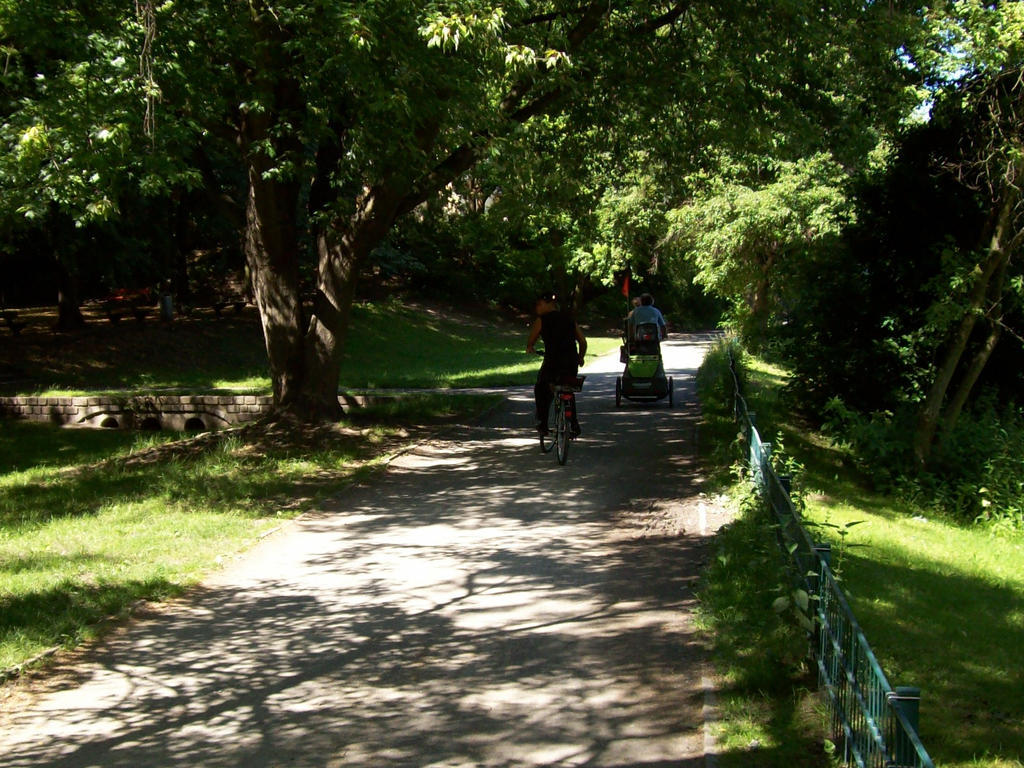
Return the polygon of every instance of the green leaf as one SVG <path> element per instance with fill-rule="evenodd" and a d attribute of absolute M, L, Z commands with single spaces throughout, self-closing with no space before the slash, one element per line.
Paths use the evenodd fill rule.
<path fill-rule="evenodd" d="M 809 597 L 807 591 L 800 589 L 796 589 L 792 594 L 794 602 L 801 611 L 806 612 L 809 606 Z"/>

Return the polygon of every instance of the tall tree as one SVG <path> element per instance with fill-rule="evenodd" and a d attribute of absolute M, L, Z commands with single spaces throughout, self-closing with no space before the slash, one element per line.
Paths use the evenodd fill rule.
<path fill-rule="evenodd" d="M 935 119 L 952 122 L 962 137 L 957 155 L 937 159 L 943 171 L 954 176 L 975 193 L 987 212 L 975 245 L 967 255 L 969 270 L 960 290 L 951 293 L 960 302 L 918 415 L 913 444 L 915 457 L 921 466 L 927 464 L 941 421 L 951 430 L 1001 335 L 1004 295 L 1008 287 L 1020 292 L 1020 280 L 1007 280 L 1013 257 L 1019 258 L 1024 239 L 1024 49 L 1024 10 L 1019 3 L 991 4 L 968 0 L 951 4 L 947 14 L 936 18 L 936 69 L 943 74 Z M 971 338 L 980 327 L 984 336 L 972 356 L 967 355 Z M 951 397 L 949 391 L 959 371 L 960 381 Z"/>
<path fill-rule="evenodd" d="M 753 180 L 715 178 L 706 183 L 688 204 L 671 212 L 669 236 L 691 254 L 697 266 L 696 279 L 708 288 L 733 301 L 738 316 L 747 327 L 749 340 L 764 341 L 770 317 L 777 309 L 776 274 L 783 260 L 801 257 L 839 233 L 850 215 L 844 187 L 844 171 L 830 158 L 821 154 L 804 161 L 777 164 Z"/>
<path fill-rule="evenodd" d="M 3 58 L 0 82 L 0 139 L 6 150 L 0 154 L 0 179 L 4 180 L 1 222 L 7 232 L 26 221 L 49 222 L 43 234 L 49 246 L 57 277 L 58 328 L 75 328 L 84 322 L 77 303 L 76 269 L 70 223 L 107 214 L 113 194 L 111 169 L 120 162 L 108 149 L 124 146 L 127 136 L 110 125 L 96 125 L 89 116 L 106 113 L 116 123 L 115 111 L 120 94 L 116 93 L 126 79 L 125 60 L 107 33 L 118 26 L 106 17 L 116 18 L 115 7 L 99 2 L 80 10 L 71 4 L 45 1 L 28 5 L 0 1 L 0 54 Z M 81 111 L 73 107 L 75 101 L 82 105 Z"/>
<path fill-rule="evenodd" d="M 985 78 L 963 93 L 957 93 L 968 105 L 956 107 L 956 118 L 964 119 L 960 157 L 948 158 L 946 172 L 952 172 L 974 191 L 987 211 L 975 248 L 970 249 L 969 269 L 962 282 L 962 291 L 953 291 L 949 297 L 958 303 L 947 340 L 937 362 L 934 376 L 922 404 L 914 439 L 914 454 L 920 464 L 927 463 L 940 422 L 944 423 L 947 433 L 952 429 L 1003 332 L 1003 317 L 1007 289 L 1021 290 L 1020 279 L 1008 280 L 1014 256 L 1019 260 L 1024 242 L 1024 205 L 1021 198 L 1024 181 L 1024 65 L 1002 71 L 992 79 Z M 972 356 L 968 352 L 971 339 L 980 328 L 983 336 Z M 949 390 L 959 372 L 959 383 L 950 397 Z"/>

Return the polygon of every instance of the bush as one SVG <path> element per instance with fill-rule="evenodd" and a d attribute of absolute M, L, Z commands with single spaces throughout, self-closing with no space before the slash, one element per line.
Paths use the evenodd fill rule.
<path fill-rule="evenodd" d="M 945 434 L 935 450 L 928 478 L 935 489 L 935 500 L 960 519 L 985 522 L 1024 530 L 1024 408 L 1012 403 L 1000 406 L 992 398 L 985 398 L 970 411 L 963 414 L 952 432 Z"/>
<path fill-rule="evenodd" d="M 747 377 L 745 365 L 745 352 L 738 340 L 732 337 L 724 337 L 715 343 L 708 351 L 696 376 L 696 380 L 700 401 L 705 415 L 724 416 L 732 418 L 734 389 L 733 372 L 729 365 L 732 361 L 741 391 L 745 388 Z"/>
<path fill-rule="evenodd" d="M 859 468 L 869 477 L 874 489 L 893 492 L 901 479 L 914 472 L 912 440 L 914 421 L 913 413 L 906 409 L 898 414 L 891 411 L 877 411 L 865 414 L 851 408 L 839 397 L 833 396 L 825 405 L 822 429 L 836 444 L 848 448 Z"/>
<path fill-rule="evenodd" d="M 993 396 L 981 398 L 974 408 L 962 414 L 953 430 L 940 436 L 927 471 L 919 471 L 914 464 L 911 442 L 915 424 L 915 414 L 910 408 L 864 414 L 847 407 L 840 398 L 834 397 L 827 403 L 825 429 L 836 440 L 846 444 L 878 489 L 890 492 L 942 516 L 962 522 L 979 522 L 1017 530 L 1024 530 L 1024 408 L 1013 403 L 998 405 Z"/>
<path fill-rule="evenodd" d="M 733 410 L 734 386 L 733 373 L 730 367 L 730 352 L 741 388 L 745 385 L 746 375 L 743 349 L 735 339 L 725 338 L 716 343 L 707 353 L 696 375 L 697 390 L 702 412 L 700 451 L 714 467 L 729 467 L 733 462 L 734 453 L 733 448 L 737 434 Z"/>

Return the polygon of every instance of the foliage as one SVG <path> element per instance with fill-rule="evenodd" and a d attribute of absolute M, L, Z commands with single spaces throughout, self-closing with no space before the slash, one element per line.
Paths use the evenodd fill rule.
<path fill-rule="evenodd" d="M 806 160 L 776 163 L 774 168 L 758 169 L 757 177 L 729 179 L 728 175 L 690 181 L 696 190 L 688 204 L 672 212 L 669 237 L 691 256 L 697 266 L 696 280 L 709 289 L 733 302 L 746 329 L 748 340 L 762 337 L 773 305 L 780 305 L 776 274 L 788 260 L 804 258 L 807 251 L 833 239 L 849 217 L 843 187 L 843 172 L 832 159 L 823 154 Z"/>
<path fill-rule="evenodd" d="M 838 261 L 833 254 L 819 254 L 791 276 L 794 298 L 788 324 L 779 330 L 779 350 L 794 368 L 793 389 L 807 413 L 853 450 L 880 488 L 899 488 L 923 505 L 939 509 L 956 519 L 1015 518 L 1020 505 L 1020 488 L 996 478 L 1008 463 L 1011 476 L 1019 450 L 1017 405 L 1022 379 L 1020 362 L 1024 353 L 1014 328 L 1024 326 L 1019 259 L 1011 259 L 1012 237 L 1003 253 L 989 249 L 993 209 L 984 190 L 963 180 L 975 173 L 960 162 L 962 148 L 981 127 L 973 115 L 962 110 L 968 90 L 936 102 L 933 120 L 906 133 L 887 172 L 859 188 L 859 226 L 846 234 Z M 926 468 L 921 468 L 918 439 L 924 407 L 936 398 L 936 384 L 944 374 L 949 377 L 943 418 Z M 1004 263 L 988 284 L 978 280 L 992 252 Z M 950 356 L 958 336 L 963 347 L 958 359 Z M 836 311 L 836 296 L 843 296 L 842 311 Z M 965 398 L 959 407 L 950 404 L 957 396 Z M 997 409 L 986 398 L 1004 403 Z M 998 487 L 998 500 L 989 495 Z"/>
<path fill-rule="evenodd" d="M 981 400 L 959 420 L 952 433 L 945 436 L 936 451 L 929 474 L 908 482 L 909 488 L 926 488 L 925 498 L 934 498 L 932 505 L 960 520 L 976 521 L 998 528 L 1024 530 L 1024 408 L 1013 403 L 1003 404 L 990 398 Z"/>
<path fill-rule="evenodd" d="M 882 487 L 900 487 L 926 505 L 942 508 L 959 520 L 990 516 L 990 487 L 1007 488 L 989 474 L 1013 458 L 1017 431 L 1014 401 L 1022 387 L 1024 300 L 1019 254 L 1024 238 L 1020 203 L 1022 81 L 1019 10 L 958 2 L 934 19 L 940 40 L 932 42 L 933 72 L 929 121 L 911 126 L 893 143 L 889 161 L 855 187 L 857 222 L 831 251 L 817 251 L 787 274 L 789 300 L 785 305 L 786 323 L 776 330 L 777 349 L 794 368 L 793 387 L 807 414 L 828 423 L 839 440 L 847 441 Z M 1011 488 L 998 502 L 1012 520 L 1019 505 L 1019 492 Z M 1006 404 L 997 410 L 985 405 L 988 397 Z M 990 434 L 1010 436 L 1006 444 L 990 439 Z"/>
<path fill-rule="evenodd" d="M 1019 4 L 990 4 L 968 1 L 931 8 L 920 16 L 921 26 L 907 33 L 900 55 L 921 78 L 919 95 L 928 105 L 928 120 L 907 120 L 898 134 L 893 123 L 875 123 L 877 144 L 856 156 L 838 154 L 838 145 L 803 144 L 802 159 L 789 158 L 781 146 L 771 155 L 717 143 L 711 164 L 686 178 L 685 202 L 670 213 L 669 236 L 697 264 L 696 279 L 733 303 L 730 321 L 748 342 L 777 352 L 794 368 L 793 387 L 811 418 L 820 421 L 827 403 L 838 395 L 844 407 L 866 414 L 892 414 L 894 426 L 913 432 L 911 469 L 915 472 L 955 429 L 964 407 L 988 385 L 998 387 L 1005 398 L 1021 390 L 1023 313 L 1020 249 L 1022 239 L 1020 195 L 1021 163 L 1021 16 Z M 895 435 L 881 442 L 886 455 L 901 451 L 903 442 Z M 862 420 L 878 433 L 884 418 Z"/>
<path fill-rule="evenodd" d="M 747 381 L 746 351 L 742 346 L 738 339 L 732 336 L 723 336 L 714 342 L 707 350 L 696 378 L 703 412 L 723 416 L 733 414 L 733 398 L 737 379 L 740 389 L 745 388 Z"/>
<path fill-rule="evenodd" d="M 839 441 L 845 441 L 861 467 L 877 488 L 893 493 L 939 517 L 961 524 L 975 522 L 989 529 L 1024 530 L 1024 424 L 1024 412 L 1014 403 L 1000 403 L 990 394 L 964 414 L 950 434 L 944 435 L 927 472 L 915 471 L 910 437 L 914 414 L 906 409 L 893 413 L 876 412 L 866 416 L 847 408 L 837 397 L 829 404 L 826 431 Z"/>
<path fill-rule="evenodd" d="M 712 466 L 731 467 L 738 430 L 735 423 L 734 400 L 735 383 L 732 365 L 735 360 L 735 373 L 744 387 L 746 379 L 746 368 L 744 364 L 744 351 L 736 339 L 725 337 L 716 341 L 707 351 L 696 375 L 697 392 L 701 405 L 701 422 L 699 450 Z M 723 473 L 719 473 L 716 478 L 721 482 Z"/>
<path fill-rule="evenodd" d="M 937 174 L 933 158 L 951 152 L 958 140 L 957 132 L 938 122 L 910 130 L 902 139 L 886 174 L 866 177 L 856 191 L 858 222 L 830 250 L 813 252 L 807 262 L 788 271 L 787 323 L 776 331 L 784 355 L 795 367 L 794 383 L 811 406 L 819 408 L 834 394 L 840 394 L 848 405 L 865 410 L 882 410 L 920 399 L 934 371 L 934 357 L 962 302 L 972 262 L 963 256 L 975 246 L 984 214 L 978 200 L 950 176 Z"/>
<path fill-rule="evenodd" d="M 37 218 L 63 216 L 80 224 L 129 212 L 137 196 L 160 200 L 182 226 L 171 228 L 176 238 L 190 231 L 217 252 L 234 246 L 195 210 L 205 205 L 246 233 L 242 240 L 270 338 L 268 348 L 276 393 L 286 398 L 304 386 L 328 389 L 345 333 L 353 282 L 363 270 L 408 268 L 442 286 L 465 269 L 490 298 L 505 303 L 541 284 L 580 294 L 595 293 L 626 260 L 651 263 L 668 201 L 686 194 L 677 181 L 713 163 L 720 146 L 759 157 L 803 158 L 827 148 L 846 161 L 862 156 L 876 127 L 898 116 L 913 70 L 890 52 L 918 23 L 916 15 L 850 2 L 828 8 L 781 1 L 772 7 L 593 3 L 570 7 L 548 2 L 489 5 L 473 1 L 449 9 L 405 0 L 343 6 L 318 0 L 224 5 L 197 0 L 175 3 L 148 1 L 131 7 L 113 4 L 70 13 L 59 3 L 0 5 L 0 35 L 12 66 L 5 69 L 2 140 L 9 151 L 0 173 L 3 189 L 25 192 L 41 183 L 48 209 L 29 200 L 13 207 Z M 381 245 L 401 216 L 411 213 L 433 225 Z M 693 291 L 691 269 L 666 269 L 656 285 Z M 311 317 L 299 310 L 300 292 L 314 289 L 326 300 Z M 498 186 L 505 194 L 487 217 L 472 204 L 491 199 Z M 187 289 L 182 262 L 171 255 L 179 291 Z M 168 241 L 166 228 L 148 234 L 156 252 Z M 53 19 L 62 23 L 57 45 L 46 40 Z M 470 202 L 464 215 L 448 205 L 455 196 Z M 286 370 L 296 359 L 306 359 L 316 370 Z M 44 81 L 34 77 L 40 61 L 51 62 Z M 316 339 L 312 350 L 287 349 Z"/>
<path fill-rule="evenodd" d="M 740 518 L 720 531 L 716 539 L 714 556 L 701 581 L 698 623 L 712 639 L 716 667 L 725 680 L 719 705 L 724 716 L 718 726 L 719 762 L 729 765 L 798 766 L 824 766 L 825 720 L 808 671 L 808 650 L 806 630 L 785 615 L 790 602 L 788 583 L 763 504 L 747 496 Z"/>

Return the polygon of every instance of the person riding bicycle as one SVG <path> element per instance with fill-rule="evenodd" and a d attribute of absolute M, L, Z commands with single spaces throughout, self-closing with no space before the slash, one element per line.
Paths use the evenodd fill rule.
<path fill-rule="evenodd" d="M 548 418 L 553 395 L 551 387 L 564 377 L 575 377 L 584 361 L 587 342 L 580 328 L 570 314 L 560 309 L 556 294 L 546 293 L 538 297 L 536 304 L 537 317 L 531 328 L 526 347 L 527 353 L 533 353 L 536 341 L 540 338 L 544 343 L 544 358 L 534 387 L 536 410 L 536 429 L 543 434 L 548 434 Z M 575 436 L 581 434 L 574 399 L 572 425 Z"/>

